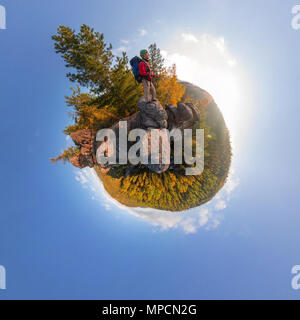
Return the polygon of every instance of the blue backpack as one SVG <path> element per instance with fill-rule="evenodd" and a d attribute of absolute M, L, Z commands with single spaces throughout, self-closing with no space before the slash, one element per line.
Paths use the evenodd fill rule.
<path fill-rule="evenodd" d="M 132 68 L 132 71 L 136 81 L 139 83 L 143 82 L 142 81 L 142 77 L 139 72 L 139 63 L 143 60 L 140 57 L 136 56 L 134 57 L 130 60 L 130 64 Z"/>

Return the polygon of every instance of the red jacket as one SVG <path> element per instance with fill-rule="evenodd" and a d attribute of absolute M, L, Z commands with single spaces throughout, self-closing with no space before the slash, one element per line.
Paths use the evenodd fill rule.
<path fill-rule="evenodd" d="M 149 81 L 151 81 L 152 78 L 155 77 L 155 74 L 152 73 L 150 66 L 148 62 L 141 61 L 139 64 L 139 72 L 141 76 L 146 78 Z"/>

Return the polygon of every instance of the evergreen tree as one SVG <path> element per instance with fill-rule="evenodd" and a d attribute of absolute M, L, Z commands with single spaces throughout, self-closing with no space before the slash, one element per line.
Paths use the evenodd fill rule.
<path fill-rule="evenodd" d="M 71 72 L 67 73 L 67 77 L 73 82 L 77 82 L 82 86 L 90 88 L 92 93 L 99 95 L 104 93 L 111 85 L 110 76 L 110 72 L 113 60 L 112 48 L 111 44 L 107 45 L 104 41 L 104 35 L 94 31 L 94 30 L 85 24 L 80 27 L 80 31 L 76 35 L 75 31 L 68 27 L 64 26 L 59 26 L 57 33 L 57 35 L 53 35 L 52 38 L 55 42 L 55 49 L 56 53 L 60 53 L 66 63 L 66 67 L 75 69 L 76 72 Z"/>
<path fill-rule="evenodd" d="M 54 163 L 55 163 L 59 161 L 63 161 L 64 165 L 67 162 L 69 162 L 71 157 L 72 157 L 79 154 L 80 153 L 80 149 L 77 147 L 72 146 L 67 149 L 61 152 L 61 154 L 55 158 L 51 158 L 50 161 Z"/>
<path fill-rule="evenodd" d="M 151 69 L 156 76 L 153 80 L 154 86 L 157 88 L 159 80 L 161 76 L 166 70 L 165 66 L 164 65 L 164 59 L 161 54 L 160 50 L 157 46 L 155 42 L 148 47 L 149 56 L 149 60 L 151 68 Z"/>

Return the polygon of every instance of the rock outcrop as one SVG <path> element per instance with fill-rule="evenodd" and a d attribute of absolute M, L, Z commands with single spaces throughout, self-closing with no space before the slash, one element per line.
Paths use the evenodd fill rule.
<path fill-rule="evenodd" d="M 158 100 L 154 100 L 156 101 L 151 101 L 147 103 L 143 101 L 138 102 L 138 107 L 140 111 L 141 124 L 141 128 L 145 129 L 160 128 L 167 128 L 167 123 L 168 117 L 167 113 Z"/>
<path fill-rule="evenodd" d="M 141 100 L 138 104 L 139 111 L 128 117 L 121 119 L 110 128 L 114 130 L 117 138 L 116 145 L 116 150 L 120 150 L 118 147 L 119 143 L 118 139 L 119 135 L 119 121 L 126 121 L 128 132 L 134 129 L 139 128 L 147 130 L 148 147 L 150 145 L 151 133 L 151 129 L 167 129 L 171 130 L 175 128 L 183 129 L 192 128 L 194 124 L 200 120 L 200 114 L 197 108 L 192 103 L 178 103 L 177 107 L 171 104 L 167 105 L 164 108 L 157 99 L 147 103 Z M 70 160 L 73 165 L 80 168 L 88 167 L 92 167 L 97 164 L 96 157 L 96 151 L 102 142 L 96 142 L 96 133 L 89 129 L 82 129 L 71 134 L 71 137 L 75 144 L 80 147 L 80 154 L 73 157 Z M 151 164 L 149 160 L 147 165 L 149 169 L 157 173 L 167 171 L 170 165 L 161 163 L 162 155 L 160 150 L 160 154 L 156 155 L 159 160 L 159 164 Z M 117 165 L 100 165 L 106 172 Z M 149 158 L 151 157 L 151 151 L 149 147 Z"/>

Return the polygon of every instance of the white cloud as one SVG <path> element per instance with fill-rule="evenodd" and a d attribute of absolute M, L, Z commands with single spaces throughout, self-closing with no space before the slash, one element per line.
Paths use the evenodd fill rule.
<path fill-rule="evenodd" d="M 216 202 L 215 206 L 215 210 L 219 211 L 225 209 L 227 205 L 225 201 L 221 199 L 220 199 Z"/>
<path fill-rule="evenodd" d="M 147 34 L 147 30 L 143 29 L 145 28 L 140 28 L 142 29 L 139 29 L 139 32 L 140 36 L 145 36 Z"/>
<path fill-rule="evenodd" d="M 231 67 L 234 67 L 237 63 L 236 59 L 229 59 L 231 60 L 227 60 L 227 64 Z"/>
<path fill-rule="evenodd" d="M 119 52 L 126 51 L 127 48 L 125 46 L 121 46 L 116 49 L 112 51 Z"/>
<path fill-rule="evenodd" d="M 129 42 L 129 40 L 127 40 L 121 39 L 120 42 L 126 44 L 130 43 Z"/>
<path fill-rule="evenodd" d="M 66 141 L 66 149 L 72 146 L 74 146 L 73 140 L 72 140 L 70 135 L 66 135 L 65 139 Z"/>
<path fill-rule="evenodd" d="M 191 217 L 187 217 L 184 219 L 182 219 L 181 224 L 181 226 L 186 234 L 193 233 L 195 233 L 197 231 L 197 227 L 195 223 L 195 219 Z"/>
<path fill-rule="evenodd" d="M 189 33 L 182 33 L 181 35 L 184 41 L 197 42 L 198 42 L 198 40 L 193 34 Z"/>
<path fill-rule="evenodd" d="M 213 42 L 217 49 L 219 51 L 223 54 L 226 50 L 225 45 L 225 41 L 223 37 L 221 37 L 214 39 Z"/>
<path fill-rule="evenodd" d="M 208 208 L 200 208 L 199 213 L 199 226 L 201 227 L 205 225 L 205 223 L 206 225 L 209 219 L 210 213 L 210 212 Z"/>
<path fill-rule="evenodd" d="M 88 184 L 89 178 L 88 180 L 89 176 L 89 174 L 88 176 L 85 170 L 78 170 L 76 171 L 75 180 L 77 181 L 84 187 L 86 187 L 87 182 Z M 90 186 L 90 188 L 93 192 L 94 191 L 93 186 Z"/>
<path fill-rule="evenodd" d="M 226 191 L 227 197 L 236 189 L 240 182 L 238 176 L 237 178 L 235 174 L 235 170 L 236 169 L 232 168 L 229 173 L 229 177 L 228 177 L 226 185 L 225 184 L 224 188 L 225 193 Z"/>
<path fill-rule="evenodd" d="M 122 45 L 117 48 L 112 50 L 112 53 L 115 55 L 119 55 L 123 52 L 125 52 L 129 50 L 130 48 L 130 47 L 123 45 Z"/>
<path fill-rule="evenodd" d="M 166 58 L 168 54 L 168 52 L 162 49 L 161 51 L 160 49 L 160 52 L 163 58 Z"/>

